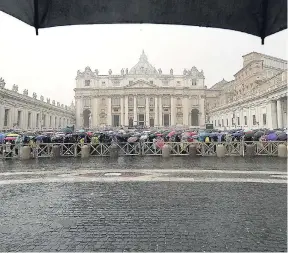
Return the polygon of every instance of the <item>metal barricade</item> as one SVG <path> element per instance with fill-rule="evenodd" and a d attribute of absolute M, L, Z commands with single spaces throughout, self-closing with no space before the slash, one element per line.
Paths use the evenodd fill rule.
<path fill-rule="evenodd" d="M 212 142 L 208 143 L 202 142 L 168 142 L 164 143 L 171 147 L 170 152 L 171 156 L 184 156 L 189 154 L 189 145 L 196 145 L 196 154 L 199 156 L 216 156 L 216 151 L 217 145 L 221 144 L 225 146 L 225 152 L 226 156 L 245 156 L 247 147 L 249 145 L 253 145 L 256 156 L 278 156 L 278 147 L 281 143 L 287 146 L 287 141 L 254 141 L 248 142 L 241 141 L 237 142 Z M 93 145 L 92 144 L 68 143 L 41 143 L 36 145 L 36 148 L 31 149 L 31 157 L 37 158 L 52 157 L 52 149 L 54 145 L 58 145 L 60 148 L 60 157 L 77 157 L 81 156 L 81 149 L 82 145 L 88 145 L 90 148 L 90 156 L 110 156 L 110 151 L 111 143 L 101 143 Z M 162 156 L 162 149 L 152 142 L 142 142 L 130 143 L 126 142 L 124 143 L 112 143 L 117 146 L 119 150 L 119 156 L 135 156 L 139 155 L 148 156 Z M 0 144 L 0 159 L 11 159 L 20 157 L 20 150 L 23 144 Z"/>
<path fill-rule="evenodd" d="M 260 141 L 258 142 L 254 142 L 254 145 L 256 145 L 256 154 L 254 155 L 265 156 L 277 156 L 278 154 L 278 146 L 281 144 L 287 144 L 287 143 L 283 141 L 284 142 L 274 141 Z"/>
<path fill-rule="evenodd" d="M 46 143 L 48 144 L 42 143 L 41 143 L 36 145 L 36 156 L 37 158 L 42 157 L 52 157 L 52 143 Z"/>
<path fill-rule="evenodd" d="M 225 147 L 226 151 L 226 155 L 229 156 L 242 156 L 243 154 L 243 143 L 241 142 L 221 142 Z"/>
<path fill-rule="evenodd" d="M 0 144 L 0 157 L 3 159 L 12 159 L 19 158 L 20 156 L 20 147 L 22 147 L 18 144 Z"/>
<path fill-rule="evenodd" d="M 203 143 L 205 142 L 201 143 L 201 155 L 204 156 L 216 156 L 216 146 L 221 143 L 213 142 L 207 143 Z"/>
<path fill-rule="evenodd" d="M 133 155 L 131 156 L 140 155 L 142 154 L 141 150 L 142 151 L 141 147 L 142 143 L 138 142 L 132 143 L 125 142 L 127 143 L 115 143 L 119 148 L 119 156 L 128 155 Z"/>
<path fill-rule="evenodd" d="M 109 149 L 111 145 L 111 144 L 100 143 L 95 145 L 90 145 L 90 156 L 108 156 L 110 155 L 110 151 Z"/>
<path fill-rule="evenodd" d="M 188 155 L 189 147 L 189 145 L 192 143 L 186 142 L 169 142 L 165 144 L 169 145 L 171 147 L 170 152 L 171 155 L 174 156 Z"/>
<path fill-rule="evenodd" d="M 74 157 L 78 157 L 81 156 L 81 149 L 83 145 L 89 145 L 87 144 L 75 143 L 74 146 Z"/>
<path fill-rule="evenodd" d="M 67 157 L 71 157 L 75 156 L 75 144 L 73 143 L 53 143 L 52 146 L 59 146 L 60 148 L 60 156 Z"/>
<path fill-rule="evenodd" d="M 141 154 L 144 155 L 152 156 L 155 155 L 162 155 L 162 149 L 158 147 L 157 147 L 156 143 L 150 142 L 142 142 L 141 145 Z"/>

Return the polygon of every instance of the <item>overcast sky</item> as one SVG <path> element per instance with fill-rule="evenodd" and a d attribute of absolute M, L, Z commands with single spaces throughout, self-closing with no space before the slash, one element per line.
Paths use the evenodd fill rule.
<path fill-rule="evenodd" d="M 286 59 L 287 30 L 266 38 L 264 47 L 262 46 L 260 38 L 239 32 L 209 28 L 190 27 L 186 26 L 138 25 L 94 25 L 63 27 L 44 29 L 40 30 L 40 35 L 36 36 L 33 28 L 5 14 L 0 11 L 0 77 L 5 79 L 7 88 L 11 88 L 14 83 L 18 85 L 21 93 L 27 87 L 30 96 L 35 91 L 39 97 L 41 95 L 69 105 L 74 98 L 75 79 L 77 70 L 83 71 L 86 66 L 90 66 L 92 70 L 99 69 L 100 74 L 107 74 L 110 67 L 114 73 L 119 73 L 122 68 L 132 68 L 137 62 L 143 49 L 146 53 L 151 64 L 160 69 L 167 74 L 172 67 L 175 74 L 181 74 L 184 68 L 189 69 L 194 66 L 205 72 L 205 84 L 209 87 L 222 79 L 231 80 L 233 76 L 242 66 L 242 55 L 255 51 Z"/>

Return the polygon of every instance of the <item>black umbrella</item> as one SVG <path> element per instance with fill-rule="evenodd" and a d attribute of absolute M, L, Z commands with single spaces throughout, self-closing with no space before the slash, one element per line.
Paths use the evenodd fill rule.
<path fill-rule="evenodd" d="M 36 34 L 38 34 L 38 29 L 42 28 L 60 26 L 86 24 L 104 24 L 127 23 L 139 23 L 172 24 L 187 25 L 222 28 L 239 31 L 258 36 L 262 38 L 262 43 L 264 43 L 264 38 L 287 28 L 287 0 L 192 0 L 188 1 L 170 0 L 0 0 L 0 10 L 36 28 Z"/>

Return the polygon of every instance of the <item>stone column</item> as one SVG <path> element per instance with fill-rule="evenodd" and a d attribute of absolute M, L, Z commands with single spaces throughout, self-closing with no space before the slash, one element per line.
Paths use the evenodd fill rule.
<path fill-rule="evenodd" d="M 183 99 L 183 105 L 182 103 L 183 109 L 183 124 L 184 126 L 188 126 L 189 125 L 188 121 L 189 115 L 188 100 L 188 96 L 184 96 Z"/>
<path fill-rule="evenodd" d="M 133 113 L 134 112 L 133 124 L 134 126 L 138 124 L 137 115 L 137 98 L 138 97 L 134 96 L 134 106 L 133 111 L 134 109 Z"/>
<path fill-rule="evenodd" d="M 123 96 L 121 96 L 120 101 L 120 111 L 121 109 L 120 124 L 121 126 L 125 125 L 124 112 L 124 101 Z"/>
<path fill-rule="evenodd" d="M 128 106 L 128 96 L 125 96 L 125 118 L 124 125 L 127 126 L 129 125 L 129 121 L 128 114 L 129 113 Z"/>
<path fill-rule="evenodd" d="M 158 124 L 161 128 L 163 125 L 163 120 L 162 105 L 162 98 L 163 97 L 159 96 L 159 103 L 158 101 L 159 105 L 159 113 L 158 120 Z"/>
<path fill-rule="evenodd" d="M 75 99 L 76 115 L 76 128 L 79 129 L 81 128 L 83 124 L 81 115 L 83 112 L 82 107 L 83 109 L 82 105 L 82 101 L 81 98 L 77 98 Z M 53 124 L 51 120 L 51 127 L 53 127 Z M 50 122 L 49 123 L 50 125 Z"/>
<path fill-rule="evenodd" d="M 32 110 L 31 115 L 31 128 L 34 129 L 36 128 L 36 112 L 33 112 Z"/>
<path fill-rule="evenodd" d="M 5 113 L 4 105 L 0 104 L 0 131 L 3 129 Z"/>
<path fill-rule="evenodd" d="M 108 126 L 112 126 L 112 110 L 111 105 L 112 107 L 111 101 L 111 97 L 108 97 L 107 100 L 107 124 Z"/>
<path fill-rule="evenodd" d="M 91 112 L 92 120 L 92 128 L 97 128 L 98 124 L 98 114 L 99 116 L 98 109 L 98 98 L 96 97 L 95 96 L 92 100 Z"/>
<path fill-rule="evenodd" d="M 9 115 L 10 119 L 8 124 L 9 126 L 9 128 L 13 128 L 14 121 L 15 115 L 15 109 L 16 108 L 12 107 L 8 110 L 11 110 L 9 111 L 10 113 L 10 117 Z"/>
<path fill-rule="evenodd" d="M 240 126 L 243 127 L 244 125 L 244 119 L 243 112 L 243 108 L 241 108 L 240 111 L 240 117 L 239 115 L 240 119 Z"/>
<path fill-rule="evenodd" d="M 268 128 L 273 129 L 277 128 L 277 112 L 276 101 L 270 101 L 270 102 L 267 106 L 267 122 Z"/>
<path fill-rule="evenodd" d="M 171 123 L 170 121 L 171 126 L 177 125 L 176 124 L 176 109 L 175 98 L 172 94 L 171 96 L 171 108 L 170 106 L 171 110 Z"/>
<path fill-rule="evenodd" d="M 199 102 L 200 115 L 199 120 L 199 124 L 201 127 L 205 126 L 205 122 L 206 124 L 205 120 L 206 116 L 205 107 L 205 98 L 201 96 Z"/>
<path fill-rule="evenodd" d="M 150 110 L 149 105 L 149 97 L 146 97 L 145 106 L 146 106 L 145 109 L 145 114 L 146 112 L 145 118 L 145 122 L 147 123 L 145 123 L 148 128 L 150 124 L 150 119 L 149 108 Z"/>
<path fill-rule="evenodd" d="M 283 127 L 283 123 L 282 110 L 282 104 L 280 99 L 278 99 L 277 102 L 277 128 L 281 128 Z"/>
<path fill-rule="evenodd" d="M 22 112 L 22 118 L 23 116 L 22 122 L 22 126 L 23 130 L 27 130 L 28 126 L 28 112 L 25 108 Z"/>
<path fill-rule="evenodd" d="M 154 104 L 155 108 L 154 116 L 155 114 L 154 119 L 154 125 L 157 126 L 158 126 L 159 122 L 158 124 L 158 98 L 156 95 L 154 99 L 155 106 Z"/>

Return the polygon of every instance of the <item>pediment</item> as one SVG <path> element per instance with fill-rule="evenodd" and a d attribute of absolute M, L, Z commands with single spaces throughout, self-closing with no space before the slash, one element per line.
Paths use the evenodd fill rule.
<path fill-rule="evenodd" d="M 154 84 L 150 84 L 152 83 L 143 80 L 139 80 L 137 81 L 132 83 L 125 86 L 125 88 L 155 88 L 158 87 Z"/>

